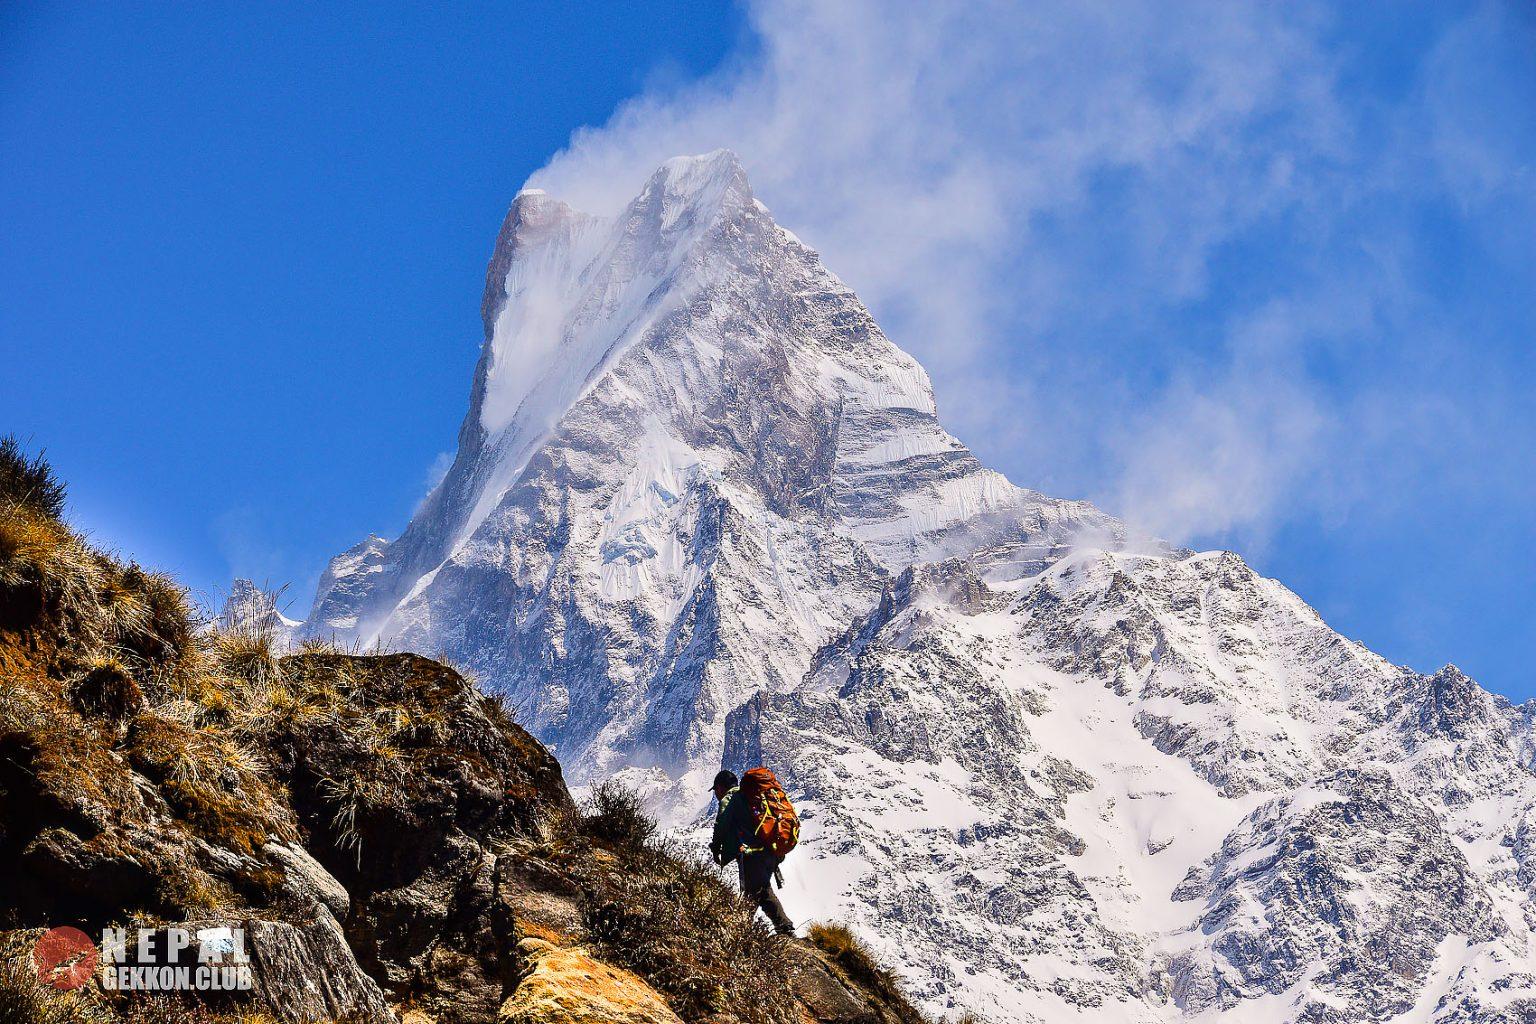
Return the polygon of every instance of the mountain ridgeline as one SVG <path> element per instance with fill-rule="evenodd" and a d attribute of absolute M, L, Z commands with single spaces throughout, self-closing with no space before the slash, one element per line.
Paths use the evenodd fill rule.
<path fill-rule="evenodd" d="M 593 217 L 533 189 L 517 195 L 495 245 L 482 308 L 485 340 L 452 468 L 396 540 L 371 537 L 332 561 L 299 636 L 443 653 L 502 695 L 581 787 L 620 778 L 682 835 L 697 828 L 716 769 L 767 762 L 804 810 L 805 837 L 783 897 L 792 915 L 849 919 L 934 1012 L 971 1010 L 996 1021 L 1504 1022 L 1536 1019 L 1536 708 L 1509 706 L 1451 667 L 1424 677 L 1335 634 L 1303 601 L 1229 552 L 1197 553 L 1142 539 L 1097 508 L 1020 488 L 986 466 L 941 427 L 923 367 L 888 340 L 852 291 L 758 202 L 736 157 L 724 151 L 666 162 L 617 216 Z"/>

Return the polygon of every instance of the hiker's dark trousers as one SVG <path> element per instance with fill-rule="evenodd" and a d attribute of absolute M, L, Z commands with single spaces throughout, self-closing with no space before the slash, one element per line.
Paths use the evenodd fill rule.
<path fill-rule="evenodd" d="M 775 894 L 772 884 L 774 871 L 783 860 L 767 851 L 759 851 L 743 855 L 739 861 L 740 886 L 745 897 L 762 910 L 779 933 L 792 933 L 794 927 Z"/>

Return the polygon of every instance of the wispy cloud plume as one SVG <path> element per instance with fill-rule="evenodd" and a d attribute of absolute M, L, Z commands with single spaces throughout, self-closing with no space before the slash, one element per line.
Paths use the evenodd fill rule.
<path fill-rule="evenodd" d="M 1357 498 L 1347 467 L 1424 438 L 1402 411 L 1427 401 L 1435 383 L 1412 373 L 1418 300 L 1400 257 L 1421 243 L 1399 235 L 1401 207 L 1460 189 L 1471 203 L 1516 202 L 1509 186 L 1530 143 L 1488 140 L 1491 125 L 1457 117 L 1491 86 L 1466 72 L 1479 46 L 1511 28 L 1497 6 L 1433 27 L 1418 86 L 1373 90 L 1348 47 L 1347 9 L 1327 5 L 941 2 L 917 5 L 766 0 L 751 6 L 754 45 L 709 80 L 633 98 L 604 126 L 583 131 L 530 182 L 597 213 L 615 208 L 666 157 L 727 146 L 741 154 L 761 198 L 867 300 L 891 336 L 931 368 L 946 421 L 1021 483 L 1094 498 L 1174 538 L 1258 539 L 1288 516 L 1323 513 Z"/>

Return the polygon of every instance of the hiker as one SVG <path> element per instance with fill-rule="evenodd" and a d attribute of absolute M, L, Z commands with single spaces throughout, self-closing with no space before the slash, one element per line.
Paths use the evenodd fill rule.
<path fill-rule="evenodd" d="M 741 890 L 746 898 L 765 913 L 779 935 L 794 936 L 794 926 L 773 891 L 772 882 L 776 878 L 782 888 L 782 875 L 779 870 L 783 857 L 797 843 L 799 831 L 798 819 L 783 789 L 769 768 L 758 768 L 747 771 L 741 781 L 730 770 L 723 770 L 715 778 L 712 791 L 719 803 L 710 849 L 717 864 L 727 867 L 733 860 L 738 863 Z"/>

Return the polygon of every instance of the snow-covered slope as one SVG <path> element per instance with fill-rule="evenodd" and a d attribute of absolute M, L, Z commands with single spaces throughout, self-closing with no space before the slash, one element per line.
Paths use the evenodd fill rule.
<path fill-rule="evenodd" d="M 971 1006 L 1000 1020 L 1475 1021 L 1536 1020 L 1536 954 L 1531 945 L 1536 790 L 1524 716 L 1450 668 L 1428 678 L 1391 665 L 1331 631 L 1299 598 L 1227 553 L 1151 555 L 1079 551 L 1031 579 L 988 583 L 963 560 L 914 570 L 895 581 L 877 610 L 818 655 L 816 673 L 799 693 L 763 696 L 729 716 L 726 760 L 780 764 L 815 814 L 807 829 L 828 870 L 798 872 L 797 907 L 832 907 L 859 922 L 889 957 L 922 967 L 908 974 L 935 1004 Z"/>
<path fill-rule="evenodd" d="M 789 781 L 805 814 L 806 840 L 789 865 L 791 913 L 852 919 L 936 1009 L 969 1008 L 1004 1021 L 1514 1021 L 1536 1016 L 1531 898 L 1536 879 L 1536 711 L 1510 707 L 1452 669 L 1423 678 L 1337 636 L 1299 598 L 1230 555 L 1131 543 L 1120 523 L 1089 506 L 1020 489 L 984 466 L 940 426 L 925 371 L 886 339 L 856 297 L 758 203 L 736 158 L 720 152 L 667 162 L 617 218 L 591 218 L 538 191 L 519 194 L 496 241 L 482 310 L 487 334 L 453 468 L 396 541 L 370 538 L 331 562 L 304 631 L 445 653 L 512 698 L 576 783 L 627 777 L 672 825 L 685 829 L 705 811 L 707 779 L 720 767 L 767 762 Z"/>

